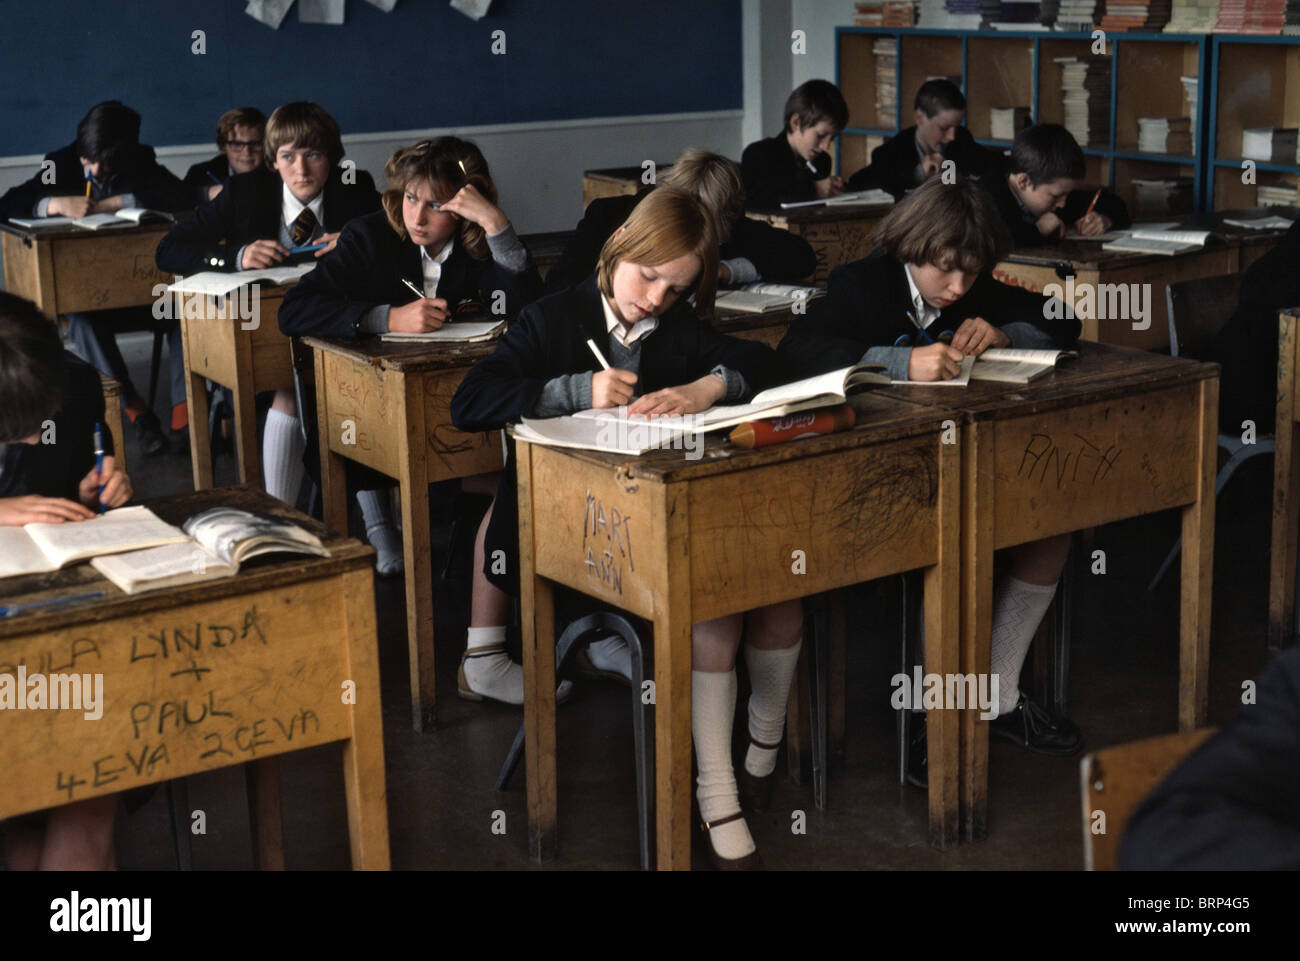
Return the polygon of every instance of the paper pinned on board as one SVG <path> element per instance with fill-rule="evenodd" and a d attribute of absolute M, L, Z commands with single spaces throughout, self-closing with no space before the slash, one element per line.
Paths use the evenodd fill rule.
<path fill-rule="evenodd" d="M 345 0 L 299 0 L 299 23 L 306 23 L 338 25 L 344 24 Z"/>
<path fill-rule="evenodd" d="M 488 11 L 491 0 L 451 0 L 450 6 L 456 10 L 475 20 L 481 20 Z"/>
<path fill-rule="evenodd" d="M 365 1 L 385 12 L 391 12 L 394 8 L 398 0 L 367 0 Z"/>
<path fill-rule="evenodd" d="M 245 10 L 245 14 L 274 29 L 278 29 L 293 4 L 293 0 L 249 0 Z"/>

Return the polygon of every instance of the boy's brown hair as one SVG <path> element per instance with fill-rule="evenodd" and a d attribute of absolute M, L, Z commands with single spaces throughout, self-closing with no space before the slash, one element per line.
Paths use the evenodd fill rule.
<path fill-rule="evenodd" d="M 712 227 L 720 245 L 729 240 L 733 226 L 744 213 L 744 186 L 738 166 L 726 157 L 696 148 L 687 148 L 674 161 L 672 165 L 659 180 L 660 184 L 680 189 L 694 197 L 710 219 Z"/>
<path fill-rule="evenodd" d="M 875 238 L 876 244 L 902 263 L 931 264 L 947 270 L 956 269 L 976 273 L 992 267 L 1012 248 L 1012 239 L 994 201 L 987 191 L 968 178 L 958 177 L 955 183 L 944 183 L 941 177 L 932 177 L 895 206 L 876 227 Z"/>
<path fill-rule="evenodd" d="M 838 87 L 826 80 L 817 79 L 806 82 L 794 90 L 788 98 L 783 111 L 785 133 L 792 133 L 791 116 L 798 116 L 802 128 L 806 129 L 828 119 L 837 132 L 843 130 L 848 123 L 849 111 L 846 101 Z"/>
<path fill-rule="evenodd" d="M 411 183 L 422 181 L 428 182 L 438 203 L 449 200 L 467 184 L 472 184 L 481 195 L 495 205 L 498 200 L 498 192 L 483 154 L 474 143 L 452 136 L 444 136 L 398 149 L 389 159 L 385 168 L 387 187 L 381 198 L 381 203 L 394 230 L 404 239 L 409 238 L 402 216 L 403 194 Z M 480 225 L 462 218 L 458 228 L 458 238 L 469 254 L 477 259 L 486 259 L 490 254 L 484 230 Z"/>
<path fill-rule="evenodd" d="M 344 154 L 339 125 L 323 108 L 312 102 L 300 101 L 282 105 L 277 108 L 266 123 L 264 142 L 265 157 L 268 166 L 273 166 L 278 150 L 284 146 L 313 149 L 326 154 L 332 166 L 337 165 Z"/>
<path fill-rule="evenodd" d="M 718 264 L 718 243 L 709 218 L 701 207 L 689 194 L 670 186 L 659 186 L 638 204 L 618 232 L 604 243 L 596 267 L 598 287 L 607 298 L 613 296 L 613 272 L 622 261 L 647 266 L 656 266 L 689 254 L 696 256 L 702 265 L 694 286 L 697 309 L 704 313 L 712 311 L 716 291 Z"/>
<path fill-rule="evenodd" d="M 0 292 L 0 443 L 16 443 L 41 431 L 43 423 L 57 413 L 62 404 L 64 376 L 63 351 L 56 324 L 41 314 L 31 302 L 7 292 Z"/>
<path fill-rule="evenodd" d="M 218 121 L 216 137 L 216 144 L 219 149 L 224 149 L 226 143 L 234 138 L 236 127 L 243 126 L 262 130 L 264 137 L 267 118 L 260 110 L 254 107 L 242 107 L 229 110 L 222 114 Z"/>

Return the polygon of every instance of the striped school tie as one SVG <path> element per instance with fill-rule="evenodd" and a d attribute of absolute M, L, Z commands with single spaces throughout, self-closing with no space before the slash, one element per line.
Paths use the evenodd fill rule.
<path fill-rule="evenodd" d="M 296 247 L 304 245 L 310 240 L 318 225 L 317 218 L 310 208 L 304 208 L 291 224 L 290 231 L 292 245 Z"/>

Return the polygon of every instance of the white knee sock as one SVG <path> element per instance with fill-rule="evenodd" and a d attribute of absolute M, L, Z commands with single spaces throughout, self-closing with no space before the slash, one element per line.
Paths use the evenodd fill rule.
<path fill-rule="evenodd" d="M 734 670 L 726 672 L 703 672 L 692 670 L 692 729 L 698 773 L 697 796 L 702 818 L 707 822 L 740 812 L 740 806 L 731 755 L 731 736 L 737 693 L 737 680 Z M 755 850 L 753 839 L 743 817 L 708 831 L 715 851 L 722 857 L 732 859 L 741 858 Z"/>
<path fill-rule="evenodd" d="M 295 507 L 304 476 L 303 456 L 305 445 L 298 419 L 273 408 L 268 411 L 265 427 L 263 450 L 263 463 L 267 493 Z"/>
<path fill-rule="evenodd" d="M 387 490 L 365 490 L 357 492 L 357 500 L 362 512 L 367 541 L 378 551 L 376 570 L 384 575 L 396 574 L 404 570 L 402 538 L 393 520 L 391 499 Z"/>
<path fill-rule="evenodd" d="M 999 690 L 999 711 L 1004 714 L 1014 710 L 1019 697 L 1019 677 L 1029 648 L 1040 623 L 1049 606 L 1056 591 L 1056 585 L 1044 586 L 1027 583 L 1007 575 L 994 599 L 991 641 L 991 671 L 998 676 Z"/>
<path fill-rule="evenodd" d="M 467 651 L 469 655 L 464 663 L 465 678 L 469 686 L 475 693 L 512 704 L 523 704 L 523 675 L 522 666 L 512 661 L 504 650 L 476 655 L 474 651 L 479 648 L 505 645 L 507 633 L 506 626 L 494 627 L 469 627 L 467 633 Z"/>
<path fill-rule="evenodd" d="M 802 641 L 782 649 L 758 649 L 749 644 L 745 645 L 745 654 L 752 689 L 748 704 L 749 732 L 752 740 L 768 744 L 779 744 L 784 727 L 792 679 L 795 672 Z M 745 768 L 750 774 L 761 777 L 771 774 L 775 768 L 778 748 L 762 748 L 750 743 L 744 761 Z"/>

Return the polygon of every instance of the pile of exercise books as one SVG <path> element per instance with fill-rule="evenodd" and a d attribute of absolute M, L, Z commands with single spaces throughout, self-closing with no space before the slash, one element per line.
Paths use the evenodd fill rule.
<path fill-rule="evenodd" d="M 1221 0 L 1218 18 L 1214 30 L 1217 33 L 1280 34 L 1286 22 L 1287 0 Z"/>
<path fill-rule="evenodd" d="M 1198 78 L 1194 76 L 1183 76 L 1179 79 L 1183 87 L 1184 97 L 1188 105 L 1188 115 L 1190 123 L 1190 128 L 1193 132 L 1192 149 L 1190 153 L 1194 154 L 1196 148 L 1194 133 L 1197 128 L 1196 124 L 1198 108 Z"/>
<path fill-rule="evenodd" d="M 883 11 L 883 25 L 888 28 L 912 28 L 915 23 L 915 6 L 912 0 L 886 0 L 881 4 Z"/>
<path fill-rule="evenodd" d="M 1272 184 L 1261 184 L 1257 186 L 1257 206 L 1295 206 L 1299 204 L 1297 183 L 1293 181 L 1282 180 Z"/>
<path fill-rule="evenodd" d="M 897 121 L 898 96 L 897 79 L 897 47 L 894 37 L 882 37 L 873 42 L 872 49 L 875 65 L 875 105 L 877 118 L 876 123 L 880 127 L 893 128 Z"/>
<path fill-rule="evenodd" d="M 1109 56 L 1054 57 L 1061 68 L 1061 85 L 1064 110 L 1064 125 L 1081 146 L 1105 147 L 1109 142 L 1111 61 Z"/>
<path fill-rule="evenodd" d="M 1291 164 L 1297 155 L 1297 128 L 1263 127 L 1265 128 L 1249 128 L 1242 131 L 1242 143 L 1241 158 L 1274 163 Z"/>
<path fill-rule="evenodd" d="M 989 2 L 984 4 L 987 25 L 999 30 L 1038 31 L 1045 29 L 1041 23 L 1042 5 L 1038 0 L 1002 0 L 1002 2 Z"/>
<path fill-rule="evenodd" d="M 1138 140 L 1138 152 L 1189 156 L 1192 152 L 1191 121 L 1186 117 L 1170 117 L 1166 118 L 1138 118 L 1139 133 Z"/>
<path fill-rule="evenodd" d="M 1164 32 L 1177 33 L 1198 33 L 1207 34 L 1214 31 L 1219 12 L 1220 0 L 1173 0 L 1169 23 L 1164 28 Z"/>
<path fill-rule="evenodd" d="M 1019 131 L 1030 125 L 1030 107 L 991 107 L 990 112 L 990 135 L 993 140 L 1011 141 Z"/>
<path fill-rule="evenodd" d="M 1136 195 L 1136 210 L 1134 214 L 1134 220 L 1158 217 L 1170 214 L 1183 214 L 1191 211 L 1193 199 L 1193 182 L 1191 178 L 1153 180 L 1134 179 L 1133 181 Z"/>
<path fill-rule="evenodd" d="M 1283 35 L 1300 35 L 1300 0 L 1287 0 L 1286 10 L 1284 20 L 1284 25 L 1281 31 Z"/>
<path fill-rule="evenodd" d="M 859 2 L 855 5 L 855 13 L 852 25 L 862 27 L 878 27 L 883 26 L 883 4 L 879 2 Z"/>
<path fill-rule="evenodd" d="M 1107 0 L 1106 11 L 1100 22 L 1100 26 L 1106 30 L 1116 31 L 1159 32 L 1170 20 L 1170 0 Z"/>
<path fill-rule="evenodd" d="M 917 28 L 967 30 L 978 29 L 981 23 L 980 0 L 919 0 Z"/>
<path fill-rule="evenodd" d="M 1105 0 L 1059 0 L 1054 26 L 1057 31 L 1090 32 L 1094 24 L 1103 16 L 1105 9 Z"/>

